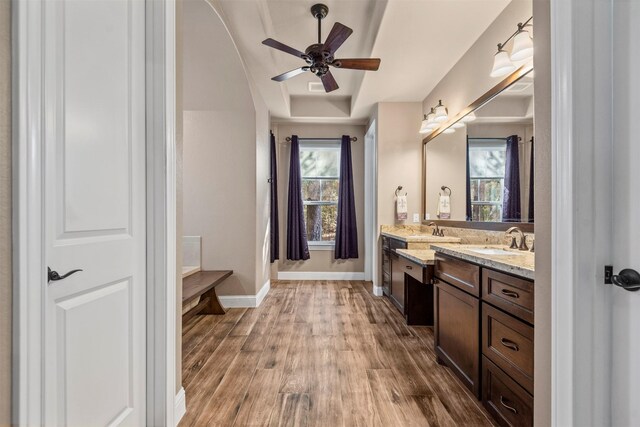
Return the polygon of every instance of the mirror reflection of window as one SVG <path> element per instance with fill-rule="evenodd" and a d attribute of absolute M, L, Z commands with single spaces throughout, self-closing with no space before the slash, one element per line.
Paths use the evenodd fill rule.
<path fill-rule="evenodd" d="M 471 221 L 494 222 L 502 221 L 503 190 L 505 173 L 506 153 L 506 138 L 469 138 L 469 170 L 471 205 Z"/>

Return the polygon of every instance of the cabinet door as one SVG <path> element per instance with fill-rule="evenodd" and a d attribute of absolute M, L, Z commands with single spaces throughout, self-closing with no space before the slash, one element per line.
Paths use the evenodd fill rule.
<path fill-rule="evenodd" d="M 392 252 L 391 257 L 391 266 L 392 270 L 391 279 L 391 300 L 404 316 L 405 292 L 405 279 L 403 266 L 398 255 Z"/>
<path fill-rule="evenodd" d="M 442 281 L 438 281 L 435 288 L 435 304 L 434 323 L 435 349 L 438 361 L 450 367 L 468 389 L 472 391 L 479 399 L 480 396 L 480 350 L 479 346 L 480 336 L 479 326 L 480 314 L 480 300 Z"/>
<path fill-rule="evenodd" d="M 383 292 L 385 296 L 390 296 L 391 288 L 391 259 L 389 250 L 382 250 L 382 282 Z"/>

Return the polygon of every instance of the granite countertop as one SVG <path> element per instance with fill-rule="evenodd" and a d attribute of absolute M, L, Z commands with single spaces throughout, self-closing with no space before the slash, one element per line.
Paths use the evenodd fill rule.
<path fill-rule="evenodd" d="M 495 270 L 522 277 L 533 281 L 535 277 L 535 254 L 528 251 L 522 251 L 510 249 L 503 245 L 481 245 L 449 244 L 435 244 L 431 245 L 432 249 L 438 252 L 481 265 Z M 502 249 L 513 253 L 513 255 L 507 255 L 485 254 L 476 252 L 469 249 Z"/>
<path fill-rule="evenodd" d="M 385 230 L 381 231 L 381 235 L 409 243 L 458 243 L 462 240 L 457 237 L 447 237 L 435 236 L 428 232 L 421 232 L 412 230 L 394 229 L 393 231 Z"/>
<path fill-rule="evenodd" d="M 396 249 L 396 253 L 400 256 L 409 260 L 424 267 L 429 265 L 433 265 L 435 260 L 435 251 L 428 249 Z"/>

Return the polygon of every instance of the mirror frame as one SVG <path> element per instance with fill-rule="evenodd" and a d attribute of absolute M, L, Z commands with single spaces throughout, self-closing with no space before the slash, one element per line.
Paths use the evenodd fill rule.
<path fill-rule="evenodd" d="M 423 144 L 422 155 L 422 178 L 421 182 L 422 192 L 422 209 L 421 216 L 423 224 L 433 221 L 442 226 L 446 226 L 462 228 L 481 229 L 495 231 L 504 231 L 513 226 L 517 226 L 526 232 L 533 232 L 535 223 L 521 222 L 489 222 L 433 219 L 435 220 L 425 220 L 426 206 L 426 146 L 428 142 L 434 139 L 451 126 L 459 121 L 468 114 L 478 109 L 487 103 L 521 79 L 533 70 L 533 66 L 529 65 L 523 65 L 469 105 L 454 117 L 429 134 L 422 140 Z"/>

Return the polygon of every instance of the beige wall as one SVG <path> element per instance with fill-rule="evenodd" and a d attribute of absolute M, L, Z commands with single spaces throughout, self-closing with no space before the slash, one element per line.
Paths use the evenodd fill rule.
<path fill-rule="evenodd" d="M 222 19 L 211 5 L 203 0 L 184 0 L 183 5 L 184 26 L 183 37 L 183 234 L 202 236 L 202 269 L 233 269 L 235 274 L 219 287 L 219 295 L 255 295 L 269 278 L 268 225 L 269 202 L 268 181 L 269 156 L 268 135 L 269 117 L 267 109 L 247 76 L 244 64 Z"/>
<path fill-rule="evenodd" d="M 11 387 L 11 350 L 12 282 L 11 273 L 12 269 L 11 252 L 11 67 L 11 38 L 10 1 L 0 1 L 0 269 L 3 273 L 0 277 L 0 426 L 10 425 Z"/>
<path fill-rule="evenodd" d="M 551 285 L 551 242 L 552 224 L 551 220 L 552 192 L 551 166 L 552 162 L 551 121 L 551 89 L 550 4 L 549 0 L 534 0 L 533 9 L 535 31 L 534 44 L 535 54 L 534 58 L 535 76 L 535 130 L 536 134 L 535 147 L 535 216 L 536 252 L 535 256 L 536 274 L 535 309 L 535 343 L 534 366 L 535 389 L 534 422 L 536 426 L 543 427 L 551 425 L 551 383 L 552 379 L 551 352 L 552 345 L 551 334 Z"/>
<path fill-rule="evenodd" d="M 426 212 L 430 215 L 430 219 L 437 219 L 437 213 L 439 194 L 442 193 L 441 186 L 448 186 L 451 190 L 451 219 L 464 221 L 466 217 L 466 172 L 467 142 L 466 133 L 461 129 L 452 134 L 441 134 L 426 145 Z"/>
<path fill-rule="evenodd" d="M 276 137 L 278 153 L 278 201 L 280 236 L 280 259 L 272 268 L 272 276 L 275 280 L 277 271 L 323 272 L 364 272 L 364 135 L 366 131 L 365 126 L 355 125 L 325 124 L 292 124 L 273 125 L 273 130 Z M 321 250 L 310 250 L 311 258 L 306 261 L 292 261 L 286 260 L 286 247 L 287 195 L 289 171 L 290 144 L 285 142 L 285 138 L 294 134 L 302 138 L 340 137 L 344 135 L 356 136 L 359 140 L 352 144 L 352 153 L 354 186 L 358 235 L 358 244 L 359 258 L 354 260 L 335 260 L 333 251 Z"/>
<path fill-rule="evenodd" d="M 421 103 L 416 102 L 378 103 L 377 108 L 376 122 L 377 132 L 377 170 L 378 174 L 377 205 L 378 224 L 382 225 L 405 224 L 412 224 L 413 214 L 421 212 L 422 194 L 422 151 L 421 136 L 418 132 L 421 122 Z M 408 193 L 408 220 L 398 223 L 395 214 L 395 190 L 399 185 L 403 186 L 402 192 Z"/>
<path fill-rule="evenodd" d="M 493 78 L 489 75 L 492 68 L 494 55 L 497 49 L 497 43 L 502 42 L 515 31 L 517 22 L 523 22 L 532 15 L 532 0 L 512 0 L 511 2 L 489 27 L 454 66 L 423 101 L 423 111 L 427 112 L 441 99 L 448 108 L 450 116 L 454 116 L 502 80 L 502 78 Z"/>

